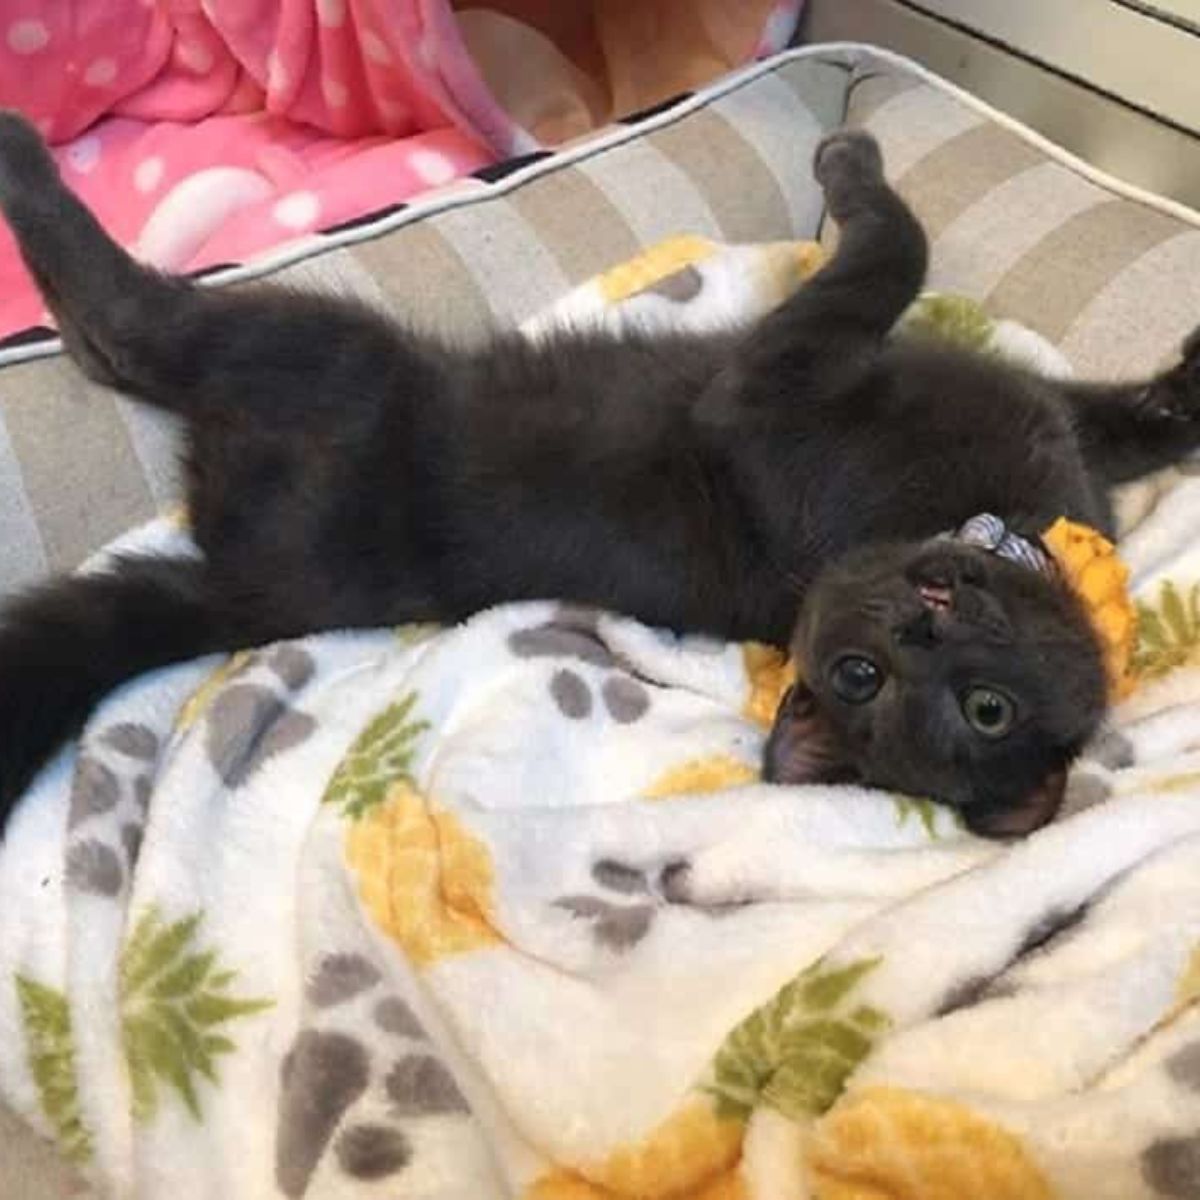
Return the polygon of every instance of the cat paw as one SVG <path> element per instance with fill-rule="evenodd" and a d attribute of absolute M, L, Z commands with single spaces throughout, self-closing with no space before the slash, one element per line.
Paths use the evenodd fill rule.
<path fill-rule="evenodd" d="M 843 130 L 826 136 L 818 145 L 814 153 L 813 172 L 825 193 L 830 210 L 835 219 L 848 208 L 857 194 L 866 189 L 877 186 L 884 181 L 882 152 L 875 138 L 865 131 Z"/>
<path fill-rule="evenodd" d="M 1180 362 L 1160 377 L 1158 381 L 1147 389 L 1147 398 L 1152 406 L 1163 416 L 1177 422 L 1195 423 L 1200 421 L 1200 326 L 1182 342 Z"/>
<path fill-rule="evenodd" d="M 14 111 L 0 110 L 0 203 L 7 203 L 24 194 L 56 185 L 58 177 L 57 168 L 42 137 L 27 119 Z"/>

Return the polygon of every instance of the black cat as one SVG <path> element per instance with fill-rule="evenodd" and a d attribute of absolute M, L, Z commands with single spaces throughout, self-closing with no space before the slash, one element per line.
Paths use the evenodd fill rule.
<path fill-rule="evenodd" d="M 0 114 L 0 204 L 75 360 L 93 378 L 186 418 L 188 505 L 203 560 L 127 558 L 109 575 L 55 580 L 9 605 L 0 628 L 0 816 L 105 693 L 134 674 L 198 655 L 336 627 L 456 620 L 495 603 L 537 597 L 592 604 L 679 629 L 793 644 L 807 679 L 782 708 L 768 754 L 768 774 L 787 781 L 851 777 L 955 804 L 982 833 L 1025 832 L 1054 814 L 1066 767 L 1098 725 L 1106 704 L 1099 646 L 1073 596 L 1055 579 L 967 545 L 933 538 L 984 511 L 1032 534 L 1060 515 L 1108 529 L 1107 485 L 1177 460 L 1200 444 L 1200 338 L 1190 340 L 1183 365 L 1145 384 L 1063 386 L 979 357 L 887 338 L 924 279 L 927 244 L 918 223 L 885 181 L 878 146 L 864 133 L 836 133 L 819 147 L 813 167 L 842 233 L 837 253 L 806 287 L 755 326 L 723 336 L 565 336 L 537 348 L 512 335 L 468 353 L 417 337 L 358 305 L 271 289 L 213 291 L 145 270 L 114 244 L 64 187 L 38 136 L 20 117 Z"/>

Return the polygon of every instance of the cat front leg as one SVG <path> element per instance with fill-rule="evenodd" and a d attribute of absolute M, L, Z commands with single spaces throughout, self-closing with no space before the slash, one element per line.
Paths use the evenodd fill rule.
<path fill-rule="evenodd" d="M 1087 464 L 1102 484 L 1109 486 L 1122 483 L 1182 461 L 1200 449 L 1200 326 L 1183 342 L 1179 363 L 1147 381 L 1115 384 L 1078 383 L 1061 385 L 1062 392 L 1071 407 Z"/>

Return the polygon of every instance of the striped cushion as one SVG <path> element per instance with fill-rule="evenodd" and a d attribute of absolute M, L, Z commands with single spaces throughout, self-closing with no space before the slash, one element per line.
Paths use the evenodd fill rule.
<path fill-rule="evenodd" d="M 356 294 L 420 327 L 475 338 L 496 325 L 515 325 L 584 279 L 671 234 L 687 231 L 732 242 L 815 236 L 823 214 L 808 165 L 817 138 L 844 120 L 870 128 L 883 142 L 890 173 L 932 233 L 932 286 L 982 297 L 996 313 L 1023 321 L 1062 346 L 1082 373 L 1118 375 L 1143 371 L 1166 359 L 1200 315 L 1200 230 L 1195 215 L 1120 188 L 903 59 L 861 47 L 813 47 L 779 56 L 639 121 L 509 169 L 490 169 L 420 203 L 316 238 L 281 260 L 224 275 L 225 285 L 268 268 L 288 285 Z M 84 381 L 42 342 L 0 352 L 0 592 L 78 561 L 109 539 L 177 498 L 170 423 Z"/>

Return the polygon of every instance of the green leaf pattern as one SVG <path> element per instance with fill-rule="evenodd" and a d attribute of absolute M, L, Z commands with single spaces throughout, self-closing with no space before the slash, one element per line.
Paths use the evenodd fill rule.
<path fill-rule="evenodd" d="M 923 827 L 929 840 L 938 840 L 940 835 L 937 830 L 938 809 L 933 802 L 927 798 L 921 798 L 895 795 L 891 797 L 896 809 L 896 822 L 898 827 L 904 828 L 912 818 L 919 822 Z M 954 809 L 943 809 L 960 827 L 962 823 L 961 815 Z"/>
<path fill-rule="evenodd" d="M 995 325 L 978 302 L 964 296 L 928 292 L 921 295 L 901 318 L 897 331 L 905 335 L 923 339 L 946 341 L 983 353 L 991 352 Z"/>
<path fill-rule="evenodd" d="M 1134 671 L 1140 677 L 1153 679 L 1200 659 L 1200 581 L 1182 591 L 1173 581 L 1167 580 L 1161 585 L 1157 606 L 1141 601 L 1137 602 L 1138 624 L 1138 640 L 1133 662 Z"/>
<path fill-rule="evenodd" d="M 356 740 L 334 774 L 323 798 L 323 803 L 339 805 L 343 816 L 356 820 L 382 802 L 391 786 L 398 781 L 414 783 L 411 771 L 416 740 L 429 726 L 427 721 L 413 719 L 412 713 L 417 697 L 415 692 L 411 692 L 374 718 Z"/>
<path fill-rule="evenodd" d="M 69 1161 L 81 1165 L 90 1159 L 93 1151 L 92 1138 L 79 1111 L 78 1090 L 70 1011 L 65 995 L 24 975 L 16 975 L 15 982 L 30 1069 L 37 1087 L 43 1111 L 53 1126 L 62 1152 Z"/>
<path fill-rule="evenodd" d="M 711 1090 L 721 1114 L 744 1119 L 759 1105 L 765 1103 L 791 1119 L 822 1115 L 838 1098 L 850 1073 L 858 1066 L 890 1023 L 885 1013 L 868 1005 L 850 1003 L 859 982 L 879 965 L 880 958 L 869 958 L 831 969 L 819 960 L 738 1025 L 726 1039 L 714 1061 Z"/>
<path fill-rule="evenodd" d="M 166 922 L 155 906 L 144 912 L 122 950 L 119 971 L 122 1036 L 133 1098 L 133 1118 L 142 1123 L 156 1116 L 164 1087 L 175 1092 L 195 1119 L 202 1117 L 197 1081 L 218 1082 L 217 1061 L 237 1048 L 223 1030 L 230 1021 L 264 1011 L 272 1005 L 271 1000 L 241 998 L 230 993 L 237 972 L 218 968 L 217 951 L 196 946 L 202 915 L 198 912 L 173 922 Z"/>

